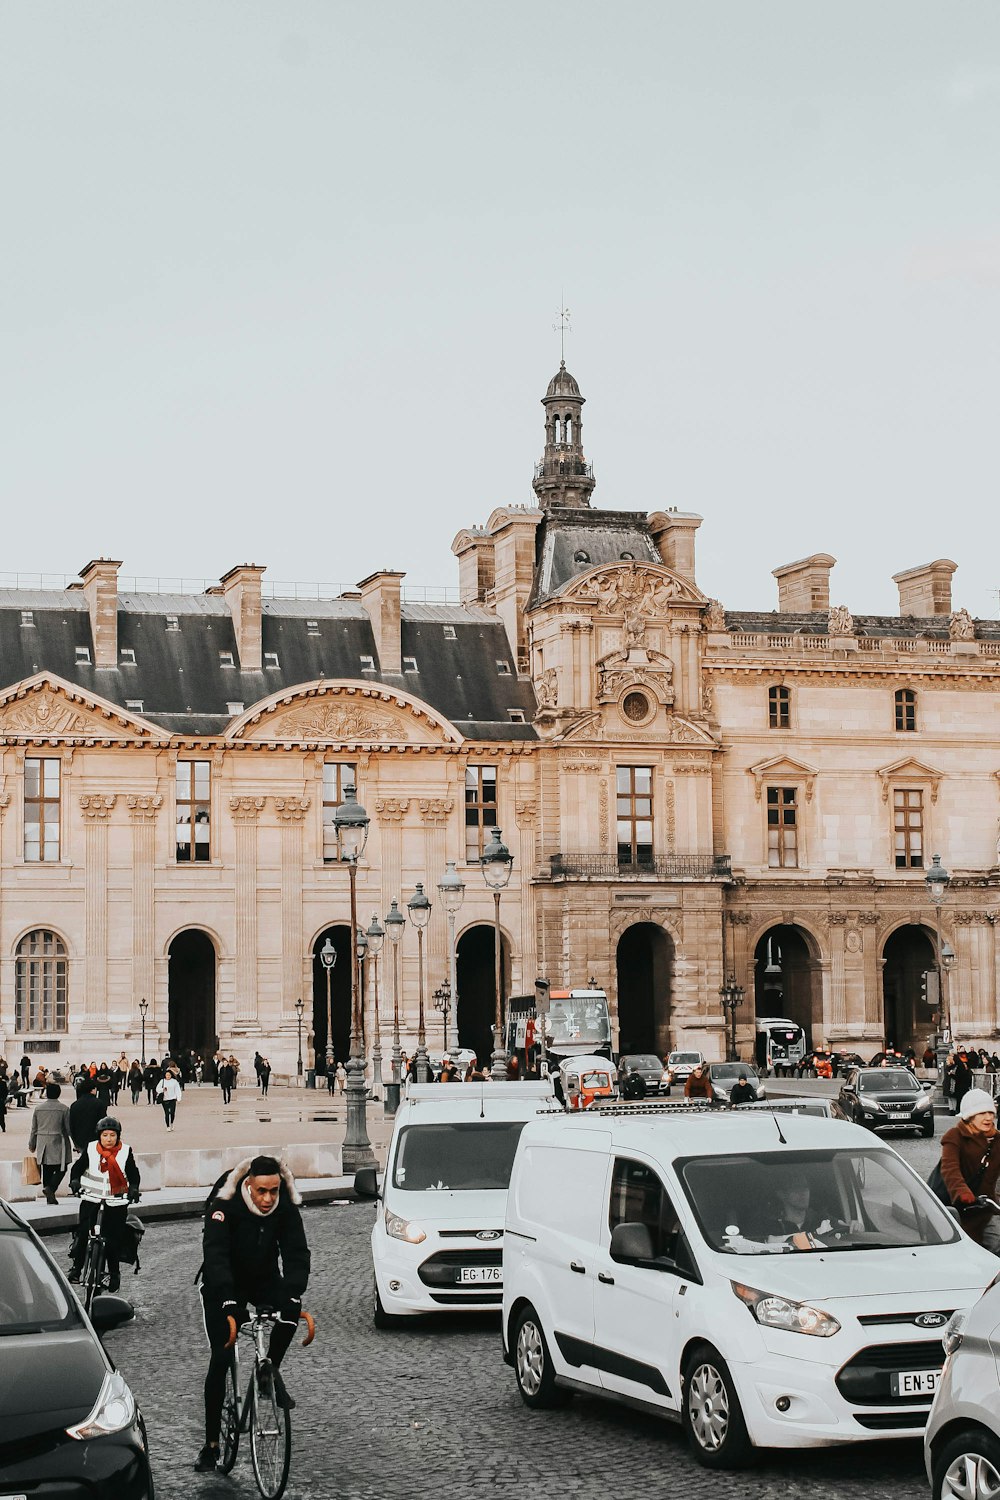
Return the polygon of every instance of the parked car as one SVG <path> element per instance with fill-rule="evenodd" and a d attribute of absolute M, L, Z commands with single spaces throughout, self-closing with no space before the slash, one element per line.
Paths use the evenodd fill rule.
<path fill-rule="evenodd" d="M 851 1124 L 785 1114 L 778 1119 L 768 1111 L 665 1112 L 656 1104 L 630 1115 L 536 1116 L 521 1131 L 507 1195 L 502 1333 L 504 1355 L 528 1408 L 562 1405 L 573 1391 L 601 1394 L 682 1421 L 693 1454 L 708 1468 L 734 1468 L 747 1462 L 754 1447 L 800 1448 L 920 1436 L 943 1358 L 937 1321 L 941 1311 L 970 1306 L 996 1272 L 996 1258 L 968 1238 L 923 1181 L 887 1146 Z"/>
<path fill-rule="evenodd" d="M 996 1377 L 1000 1355 L 1000 1285 L 992 1284 L 972 1308 L 956 1311 L 944 1329 L 942 1343 L 946 1357 L 924 1436 L 925 1462 L 934 1500 L 983 1500 L 1000 1492 L 1000 1386 Z"/>
<path fill-rule="evenodd" d="M 705 1061 L 703 1055 L 700 1051 L 688 1050 L 678 1050 L 669 1053 L 666 1062 L 666 1070 L 670 1076 L 669 1085 L 678 1084 L 683 1085 L 694 1070 Z"/>
<path fill-rule="evenodd" d="M 775 1098 L 765 1098 L 736 1107 L 743 1110 L 767 1111 L 772 1113 L 802 1115 L 850 1122 L 849 1118 L 837 1099 L 814 1096 L 788 1096 Z"/>
<path fill-rule="evenodd" d="M 840 1091 L 839 1101 L 853 1122 L 874 1131 L 904 1129 L 917 1130 L 925 1136 L 932 1136 L 935 1129 L 932 1092 L 921 1085 L 912 1072 L 905 1068 L 880 1068 L 855 1069 L 849 1073 Z"/>
<path fill-rule="evenodd" d="M 93 1500 L 152 1500 L 153 1488 L 144 1423 L 130 1389 L 104 1349 L 98 1335 L 132 1318 L 134 1310 L 122 1297 L 96 1296 L 89 1319 L 63 1274 L 31 1228 L 7 1205 L 0 1201 L 0 1492 L 6 1496 L 87 1494 Z"/>
<path fill-rule="evenodd" d="M 752 1065 L 739 1062 L 713 1062 L 708 1064 L 708 1075 L 711 1082 L 715 1098 L 728 1102 L 733 1088 L 741 1074 L 745 1074 L 748 1082 L 755 1090 L 758 1099 L 764 1098 L 764 1090 L 758 1073 Z"/>
<path fill-rule="evenodd" d="M 670 1072 L 655 1054 L 625 1054 L 620 1057 L 618 1067 L 618 1084 L 620 1089 L 624 1089 L 630 1078 L 637 1075 L 642 1078 L 647 1096 L 670 1092 L 671 1078 Z"/>
<path fill-rule="evenodd" d="M 618 1092 L 614 1065 L 606 1058 L 599 1056 L 566 1057 L 560 1065 L 558 1093 L 569 1111 L 575 1111 L 592 1107 L 602 1101 L 611 1101 Z"/>

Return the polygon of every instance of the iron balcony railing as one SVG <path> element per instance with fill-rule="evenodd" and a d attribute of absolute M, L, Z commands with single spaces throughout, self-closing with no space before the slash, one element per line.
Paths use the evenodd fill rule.
<path fill-rule="evenodd" d="M 614 854 L 598 854 L 574 852 L 561 852 L 550 856 L 551 877 L 588 877 L 608 879 L 630 879 L 642 877 L 690 879 L 727 878 L 731 877 L 731 858 L 728 854 L 720 855 L 692 853 L 675 854 L 636 861 L 623 860 Z"/>

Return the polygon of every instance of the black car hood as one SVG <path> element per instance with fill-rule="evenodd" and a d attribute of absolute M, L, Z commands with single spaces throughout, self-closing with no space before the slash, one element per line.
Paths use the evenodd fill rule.
<path fill-rule="evenodd" d="M 63 1429 L 86 1418 L 94 1407 L 109 1367 L 94 1336 L 84 1327 L 69 1331 L 0 1337 L 0 1451 L 52 1430 Z"/>
<path fill-rule="evenodd" d="M 923 1098 L 927 1096 L 923 1092 L 905 1093 L 895 1090 L 883 1090 L 866 1089 L 858 1093 L 858 1098 L 862 1101 L 874 1099 L 883 1104 L 894 1104 L 900 1108 L 911 1108 Z"/>

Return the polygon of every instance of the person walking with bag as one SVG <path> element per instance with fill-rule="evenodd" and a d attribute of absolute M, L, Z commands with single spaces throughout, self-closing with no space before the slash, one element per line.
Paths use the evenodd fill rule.
<path fill-rule="evenodd" d="M 958 1123 L 942 1136 L 940 1172 L 953 1206 L 970 1210 L 980 1196 L 997 1198 L 997 1182 L 1000 1177 L 1000 1146 L 997 1142 L 997 1104 L 985 1090 L 968 1089 L 962 1098 Z M 995 1254 L 1000 1255 L 1000 1215 L 986 1208 L 962 1213 L 961 1225 L 972 1239 Z"/>
<path fill-rule="evenodd" d="M 45 1098 L 34 1108 L 28 1145 L 29 1152 L 33 1152 L 40 1168 L 42 1190 L 49 1206 L 57 1206 L 56 1192 L 72 1160 L 73 1146 L 69 1129 L 69 1108 L 60 1101 L 61 1086 L 49 1081 L 45 1087 Z"/>
<path fill-rule="evenodd" d="M 169 1068 L 156 1086 L 155 1095 L 163 1110 L 167 1130 L 172 1131 L 175 1121 L 177 1104 L 181 1097 L 182 1091 L 181 1086 L 176 1074 Z"/>

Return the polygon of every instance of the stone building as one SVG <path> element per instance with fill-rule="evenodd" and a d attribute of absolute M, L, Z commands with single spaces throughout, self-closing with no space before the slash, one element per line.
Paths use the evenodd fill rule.
<path fill-rule="evenodd" d="M 725 1047 L 718 989 L 730 974 L 746 989 L 737 1027 L 742 1051 L 751 1048 L 754 1014 L 788 1014 L 820 1041 L 872 1051 L 884 1040 L 920 1043 L 933 1029 L 934 918 L 923 878 L 933 850 L 953 872 L 942 921 L 957 958 L 947 992 L 955 1034 L 984 1042 L 997 1036 L 1000 622 L 975 620 L 951 603 L 953 564 L 945 559 L 898 573 L 899 615 L 874 617 L 829 604 L 833 558 L 823 553 L 776 569 L 777 610 L 731 612 L 697 588 L 695 514 L 594 509 L 579 386 L 562 365 L 544 394 L 545 446 L 534 476 L 535 505 L 502 507 L 455 537 L 460 604 L 409 602 L 399 572 L 380 571 L 340 597 L 309 601 L 267 595 L 261 566 L 237 566 L 205 594 L 141 594 L 120 588 L 118 562 L 94 560 L 68 588 L 0 591 L 0 1054 L 138 1055 L 145 1000 L 147 1055 L 171 1046 L 266 1052 L 279 1072 L 295 1071 L 301 996 L 307 1066 L 325 1053 L 330 1015 L 334 1050 L 347 1054 L 350 961 L 347 871 L 338 860 L 331 817 L 350 783 L 373 820 L 357 887 L 363 922 L 424 882 L 431 899 L 450 859 L 467 885 L 457 924 L 458 1006 L 449 1037 L 486 1054 L 493 1006 L 493 905 L 476 860 L 495 826 L 515 856 L 502 906 L 504 990 L 529 992 L 535 977 L 607 987 L 623 1051 L 691 1044 L 718 1056 Z M 449 974 L 449 934 L 439 902 L 426 932 L 424 989 L 430 1048 L 444 1042 L 431 994 Z M 399 1002 L 405 1045 L 414 1042 L 418 1007 L 417 936 L 408 929 L 401 944 Z M 383 1039 L 393 1011 L 391 949 L 383 948 L 378 978 Z M 375 972 L 369 963 L 365 1028 L 374 1031 Z M 330 980 L 317 955 L 329 937 L 338 955 Z"/>

